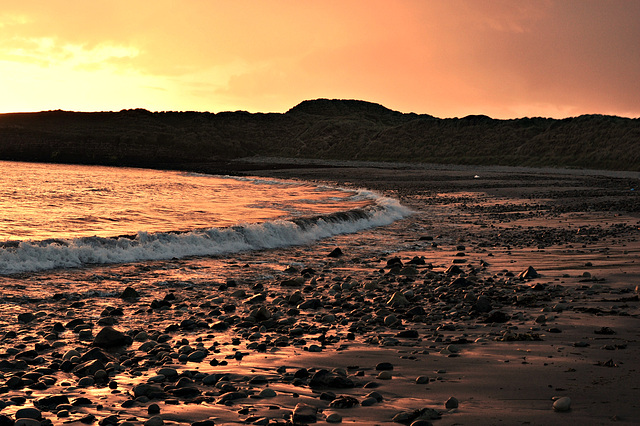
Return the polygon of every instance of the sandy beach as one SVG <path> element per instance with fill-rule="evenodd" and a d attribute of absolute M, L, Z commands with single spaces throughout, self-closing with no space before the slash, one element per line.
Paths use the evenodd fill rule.
<path fill-rule="evenodd" d="M 269 168 L 251 171 L 251 175 L 302 180 L 350 188 L 367 188 L 398 199 L 415 213 L 388 226 L 322 240 L 315 245 L 245 253 L 227 257 L 198 258 L 93 267 L 0 277 L 4 291 L 0 305 L 0 425 L 95 424 L 143 425 L 300 424 L 514 425 L 637 424 L 640 411 L 640 316 L 638 286 L 640 282 L 640 174 L 568 170 L 480 167 L 343 165 L 339 167 Z"/>

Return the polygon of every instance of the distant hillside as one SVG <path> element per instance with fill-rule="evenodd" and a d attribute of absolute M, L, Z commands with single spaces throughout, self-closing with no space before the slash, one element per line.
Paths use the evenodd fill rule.
<path fill-rule="evenodd" d="M 380 105 L 363 101 L 318 99 L 301 103 L 284 114 L 235 112 L 211 113 L 189 112 L 150 112 L 142 109 L 91 113 L 54 111 L 0 115 L 0 160 L 13 160 L 176 168 L 195 168 L 196 164 L 219 163 L 236 158 L 252 156 L 491 165 L 546 166 L 627 170 L 640 171 L 640 120 L 610 116 L 590 115 L 564 119 L 530 118 L 499 120 L 480 115 L 442 120 L 429 115 L 406 114 L 390 110 Z"/>

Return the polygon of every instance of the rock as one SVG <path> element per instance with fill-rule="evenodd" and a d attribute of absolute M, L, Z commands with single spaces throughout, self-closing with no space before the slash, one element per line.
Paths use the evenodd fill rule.
<path fill-rule="evenodd" d="M 397 333 L 395 337 L 402 338 L 417 338 L 419 337 L 419 333 L 415 330 L 410 329 L 408 330 L 403 330 Z"/>
<path fill-rule="evenodd" d="M 117 347 L 126 346 L 131 344 L 133 339 L 129 336 L 108 326 L 102 329 L 95 337 L 92 344 L 95 346 L 103 348 L 112 348 Z"/>
<path fill-rule="evenodd" d="M 425 408 L 417 410 L 402 412 L 397 414 L 392 418 L 393 422 L 407 424 L 413 424 L 412 422 L 420 420 L 432 420 L 439 419 L 442 417 L 440 413 L 434 409 L 428 408 Z"/>
<path fill-rule="evenodd" d="M 42 416 L 41 411 L 35 408 L 23 408 L 18 410 L 15 414 L 16 419 L 27 418 L 31 419 L 40 420 L 42 419 Z"/>
<path fill-rule="evenodd" d="M 531 279 L 541 277 L 533 267 L 529 266 L 526 270 L 522 271 L 518 276 L 519 279 Z"/>
<path fill-rule="evenodd" d="M 20 418 L 22 419 L 17 419 L 13 425 L 14 426 L 41 426 L 41 422 L 38 420 L 27 418 Z"/>
<path fill-rule="evenodd" d="M 450 287 L 454 289 L 463 289 L 468 287 L 472 284 L 466 278 L 462 277 L 458 277 L 449 284 L 449 288 Z"/>
<path fill-rule="evenodd" d="M 44 397 L 34 401 L 34 406 L 39 409 L 42 410 L 50 411 L 59 405 L 65 404 L 69 404 L 69 398 L 65 395 L 53 395 Z"/>
<path fill-rule="evenodd" d="M 333 258 L 337 258 L 340 257 L 344 255 L 342 251 L 339 247 L 337 247 L 326 256 Z"/>
<path fill-rule="evenodd" d="M 377 376 L 376 378 L 380 380 L 391 380 L 393 376 L 392 375 L 391 371 L 381 371 Z"/>
<path fill-rule="evenodd" d="M 160 426 L 164 425 L 164 422 L 161 416 L 154 416 L 144 422 L 144 426 Z"/>
<path fill-rule="evenodd" d="M 387 302 L 387 306 L 388 305 L 395 308 L 400 307 L 405 307 L 410 304 L 409 303 L 409 302 L 402 292 L 395 292 L 392 296 Z"/>
<path fill-rule="evenodd" d="M 159 405 L 154 403 L 155 404 L 152 404 L 147 407 L 147 411 L 149 415 L 159 414 L 160 413 L 160 409 Z"/>
<path fill-rule="evenodd" d="M 341 423 L 342 421 L 342 417 L 340 414 L 336 413 L 330 413 L 326 418 L 326 422 L 329 423 Z"/>
<path fill-rule="evenodd" d="M 222 394 L 220 397 L 216 402 L 216 404 L 225 404 L 229 402 L 234 401 L 238 399 L 242 399 L 247 397 L 247 394 L 243 392 L 232 391 Z"/>
<path fill-rule="evenodd" d="M 317 408 L 303 403 L 298 403 L 294 408 L 291 421 L 292 420 L 294 424 L 301 423 L 315 423 L 317 420 Z"/>
<path fill-rule="evenodd" d="M 97 371 L 101 370 L 105 370 L 105 364 L 99 360 L 91 360 L 78 365 L 72 370 L 72 373 L 79 377 L 93 376 Z"/>
<path fill-rule="evenodd" d="M 277 395 L 275 391 L 274 390 L 269 388 L 264 388 L 258 395 L 259 397 L 264 398 L 269 398 L 274 397 Z"/>
<path fill-rule="evenodd" d="M 390 327 L 395 326 L 395 325 L 400 323 L 400 320 L 394 314 L 390 314 L 385 317 L 383 321 L 385 326 Z"/>
<path fill-rule="evenodd" d="M 30 312 L 25 312 L 27 313 L 22 313 L 17 316 L 18 321 L 25 324 L 30 322 L 34 320 L 35 319 L 35 315 L 34 314 Z"/>
<path fill-rule="evenodd" d="M 565 412 L 570 410 L 571 400 L 569 397 L 561 397 L 554 401 L 553 406 L 554 411 L 561 412 Z"/>
<path fill-rule="evenodd" d="M 459 404 L 458 400 L 454 397 L 450 397 L 445 403 L 445 408 L 449 409 L 453 409 L 458 408 Z"/>
<path fill-rule="evenodd" d="M 363 407 L 367 406 L 371 406 L 377 403 L 378 401 L 374 398 L 370 397 L 366 397 L 361 403 L 361 404 Z"/>
<path fill-rule="evenodd" d="M 81 356 L 80 359 L 84 362 L 92 360 L 98 360 L 102 362 L 108 362 L 114 359 L 103 352 L 103 351 L 98 348 L 92 348 Z"/>
<path fill-rule="evenodd" d="M 125 300 L 130 299 L 137 299 L 141 296 L 140 295 L 135 289 L 130 286 L 127 286 L 122 292 L 120 295 L 120 298 Z"/>
<path fill-rule="evenodd" d="M 459 266 L 455 265 L 452 265 L 449 267 L 444 271 L 445 275 L 449 276 L 458 275 L 462 273 L 463 271 Z"/>
<path fill-rule="evenodd" d="M 415 380 L 416 384 L 425 384 L 429 383 L 430 380 L 429 377 L 425 376 L 418 376 Z"/>
<path fill-rule="evenodd" d="M 493 311 L 481 322 L 486 323 L 504 323 L 508 321 L 511 317 L 511 316 L 501 311 Z"/>
<path fill-rule="evenodd" d="M 381 362 L 376 365 L 376 370 L 379 371 L 389 370 L 393 370 L 394 367 L 393 364 L 392 364 L 388 362 Z"/>
<path fill-rule="evenodd" d="M 484 295 L 480 295 L 474 304 L 474 308 L 477 312 L 482 313 L 487 313 L 491 311 L 492 310 L 492 306 L 491 299 Z"/>
<path fill-rule="evenodd" d="M 309 382 L 309 386 L 313 389 L 322 388 L 334 388 L 341 389 L 352 388 L 355 386 L 352 380 L 342 375 L 323 369 L 316 371 L 312 377 Z"/>
<path fill-rule="evenodd" d="M 199 362 L 203 360 L 207 355 L 206 351 L 200 350 L 195 350 L 188 355 L 187 359 L 191 362 Z"/>
<path fill-rule="evenodd" d="M 330 402 L 329 407 L 334 408 L 340 409 L 351 408 L 359 405 L 359 401 L 355 398 L 350 396 L 345 395 L 341 395 L 335 399 Z"/>

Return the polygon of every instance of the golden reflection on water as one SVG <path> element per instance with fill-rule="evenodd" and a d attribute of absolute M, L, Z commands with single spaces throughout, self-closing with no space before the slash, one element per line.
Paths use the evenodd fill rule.
<path fill-rule="evenodd" d="M 151 233 L 160 232 L 185 231 L 194 229 L 229 226 L 240 223 L 257 223 L 282 218 L 322 214 L 345 209 L 346 201 L 353 193 L 327 188 L 318 188 L 302 183 L 238 179 L 173 172 L 139 169 L 0 162 L 0 240 L 36 240 L 93 236 L 108 237 L 136 234 L 139 230 Z M 358 207 L 367 203 L 350 200 L 347 208 Z"/>

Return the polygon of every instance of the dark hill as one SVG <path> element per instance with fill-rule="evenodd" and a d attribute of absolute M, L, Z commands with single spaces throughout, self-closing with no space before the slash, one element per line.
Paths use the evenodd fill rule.
<path fill-rule="evenodd" d="M 199 164 L 226 162 L 231 159 L 250 156 L 269 156 L 326 159 L 468 164 L 572 167 L 627 170 L 640 170 L 640 120 L 610 116 L 590 115 L 564 119 L 530 118 L 498 120 L 482 115 L 473 115 L 462 118 L 439 119 L 429 115 L 405 114 L 390 110 L 381 105 L 364 101 L 320 99 L 302 102 L 284 114 L 253 114 L 245 112 L 204 113 L 198 112 L 150 112 L 142 109 L 107 112 L 82 113 L 61 111 L 7 114 L 0 115 L 0 160 L 11 160 L 197 169 Z"/>

